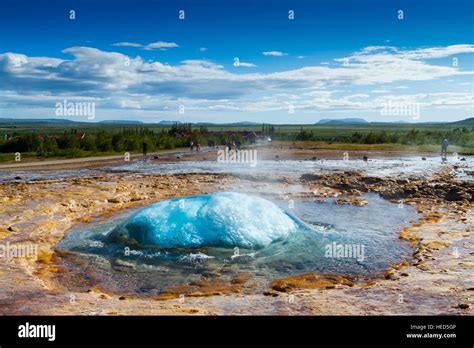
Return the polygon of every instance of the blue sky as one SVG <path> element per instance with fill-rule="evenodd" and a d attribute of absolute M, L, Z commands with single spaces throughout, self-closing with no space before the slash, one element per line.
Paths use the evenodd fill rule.
<path fill-rule="evenodd" d="M 322 118 L 362 117 L 372 121 L 453 121 L 473 116 L 474 28 L 473 1 L 316 0 L 268 1 L 229 0 L 133 1 L 23 1 L 7 0 L 0 3 L 0 117 L 55 117 L 56 103 L 66 101 L 76 103 L 87 102 L 96 103 L 96 120 L 113 119 L 138 119 L 148 122 L 167 120 L 224 122 L 251 121 L 274 123 L 313 123 Z M 185 20 L 178 19 L 180 9 L 184 11 Z M 294 19 L 288 19 L 290 9 L 294 11 Z M 75 19 L 70 19 L 70 10 L 75 10 Z"/>

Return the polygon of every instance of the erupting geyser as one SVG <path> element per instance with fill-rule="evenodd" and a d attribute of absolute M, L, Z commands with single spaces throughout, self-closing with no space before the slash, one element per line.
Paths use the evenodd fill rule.
<path fill-rule="evenodd" d="M 194 248 L 207 246 L 226 247 L 259 248 L 266 246 L 275 241 L 282 239 L 299 230 L 303 224 L 271 202 L 262 198 L 246 194 L 231 192 L 224 192 L 201 196 L 193 196 L 163 201 L 142 209 L 129 219 L 114 229 L 109 236 L 109 240 L 114 241 L 137 244 L 141 246 L 153 246 L 167 248 Z"/>

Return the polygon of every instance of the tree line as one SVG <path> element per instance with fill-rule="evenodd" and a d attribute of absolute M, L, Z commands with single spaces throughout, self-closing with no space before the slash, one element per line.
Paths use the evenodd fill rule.
<path fill-rule="evenodd" d="M 85 134 L 85 136 L 76 129 L 71 129 L 60 134 L 43 136 L 33 133 L 18 134 L 14 133 L 8 139 L 0 138 L 0 153 L 34 153 L 39 157 L 77 157 L 103 153 L 141 152 L 145 142 L 149 152 L 186 147 L 190 146 L 191 141 L 202 146 L 207 146 L 210 141 L 217 145 L 225 145 L 232 141 L 238 141 L 245 145 L 246 139 L 241 132 L 211 132 L 204 126 L 193 128 L 191 124 L 175 124 L 170 127 L 157 131 L 151 130 L 145 126 L 135 127 L 127 127 L 111 130 L 100 129 Z M 280 129 L 275 130 L 274 126 L 263 124 L 262 129 L 262 135 L 269 136 L 275 140 L 289 140 L 320 141 L 359 144 L 383 144 L 387 143 L 411 145 L 421 145 L 440 144 L 445 137 L 451 144 L 466 147 L 474 147 L 474 127 L 461 127 L 443 130 L 423 129 L 411 129 L 407 131 L 389 131 L 383 130 L 357 131 L 350 134 L 320 134 L 316 131 L 302 127 L 298 132 L 291 132 Z"/>
<path fill-rule="evenodd" d="M 384 130 L 381 131 L 355 132 L 349 135 L 325 135 L 319 134 L 310 130 L 301 128 L 299 132 L 295 135 L 294 140 L 301 140 L 324 141 L 358 144 L 384 144 L 388 143 L 410 145 L 434 145 L 441 144 L 444 138 L 447 138 L 450 144 L 466 147 L 474 147 L 474 128 L 462 127 L 449 130 L 424 130 L 412 129 L 406 132 L 402 132 L 398 131 L 388 132 Z"/>
<path fill-rule="evenodd" d="M 206 147 L 210 139 L 217 145 L 224 145 L 231 141 L 240 140 L 243 144 L 245 140 L 242 135 L 224 133 L 220 134 L 210 133 L 204 125 L 194 130 L 190 124 L 176 124 L 166 130 L 156 131 L 151 130 L 146 127 L 138 127 L 122 128 L 117 131 L 107 131 L 102 129 L 98 131 L 84 134 L 75 129 L 71 129 L 60 134 L 44 136 L 32 133 L 22 134 L 14 133 L 8 140 L 0 139 L 0 153 L 35 153 L 40 157 L 77 157 L 83 155 L 99 153 L 110 153 L 141 152 L 146 142 L 148 152 L 186 147 L 192 142 Z"/>

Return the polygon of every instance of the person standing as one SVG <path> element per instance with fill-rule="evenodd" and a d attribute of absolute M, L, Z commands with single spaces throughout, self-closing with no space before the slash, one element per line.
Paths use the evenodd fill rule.
<path fill-rule="evenodd" d="M 143 156 L 146 156 L 147 154 L 147 143 L 145 142 L 142 143 Z"/>
<path fill-rule="evenodd" d="M 446 161 L 447 153 L 447 151 L 449 143 L 447 139 L 448 138 L 444 138 L 443 143 L 442 141 L 441 156 L 443 161 Z"/>

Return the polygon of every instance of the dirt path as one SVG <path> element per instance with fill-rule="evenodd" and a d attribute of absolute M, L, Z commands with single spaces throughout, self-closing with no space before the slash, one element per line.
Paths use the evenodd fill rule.
<path fill-rule="evenodd" d="M 98 156 L 81 158 L 63 159 L 55 160 L 37 161 L 18 163 L 0 164 L 0 171 L 10 171 L 18 169 L 24 170 L 35 169 L 69 169 L 100 166 L 105 164 L 120 163 L 124 163 L 124 155 L 115 155 L 111 156 Z M 175 159 L 173 157 L 179 154 L 185 156 L 192 156 L 201 155 L 208 152 L 209 148 L 203 148 L 201 152 L 197 153 L 186 148 L 182 148 L 178 149 L 150 153 L 145 156 L 141 154 L 130 154 L 130 160 L 143 158 L 148 159 L 156 157 Z"/>
<path fill-rule="evenodd" d="M 386 158 L 407 156 L 428 157 L 437 157 L 438 155 L 434 153 L 427 153 L 399 151 L 389 151 L 375 150 L 371 149 L 341 150 L 322 147 L 312 142 L 288 142 L 276 141 L 271 143 L 264 143 L 249 147 L 258 151 L 258 160 L 273 160 L 277 159 L 284 160 L 288 159 L 299 160 L 313 160 L 317 158 L 330 159 L 341 159 L 346 155 L 352 158 L 362 159 L 365 155 L 371 158 Z M 0 171 L 11 171 L 17 169 L 25 170 L 34 169 L 64 169 L 85 168 L 94 167 L 106 164 L 120 163 L 124 163 L 124 155 L 114 155 L 112 156 L 99 156 L 80 158 L 49 160 L 42 161 L 38 160 L 20 163 L 16 163 L 0 164 Z M 202 147 L 201 152 L 191 151 L 187 148 L 183 148 L 150 153 L 144 158 L 153 159 L 156 155 L 162 160 L 169 162 L 173 162 L 178 159 L 174 156 L 178 154 L 183 155 L 182 160 L 194 160 L 213 159 L 217 158 L 217 148 L 213 149 L 206 147 Z M 138 159 L 143 158 L 143 154 L 131 154 L 129 159 Z M 225 148 L 220 145 L 219 149 Z"/>

